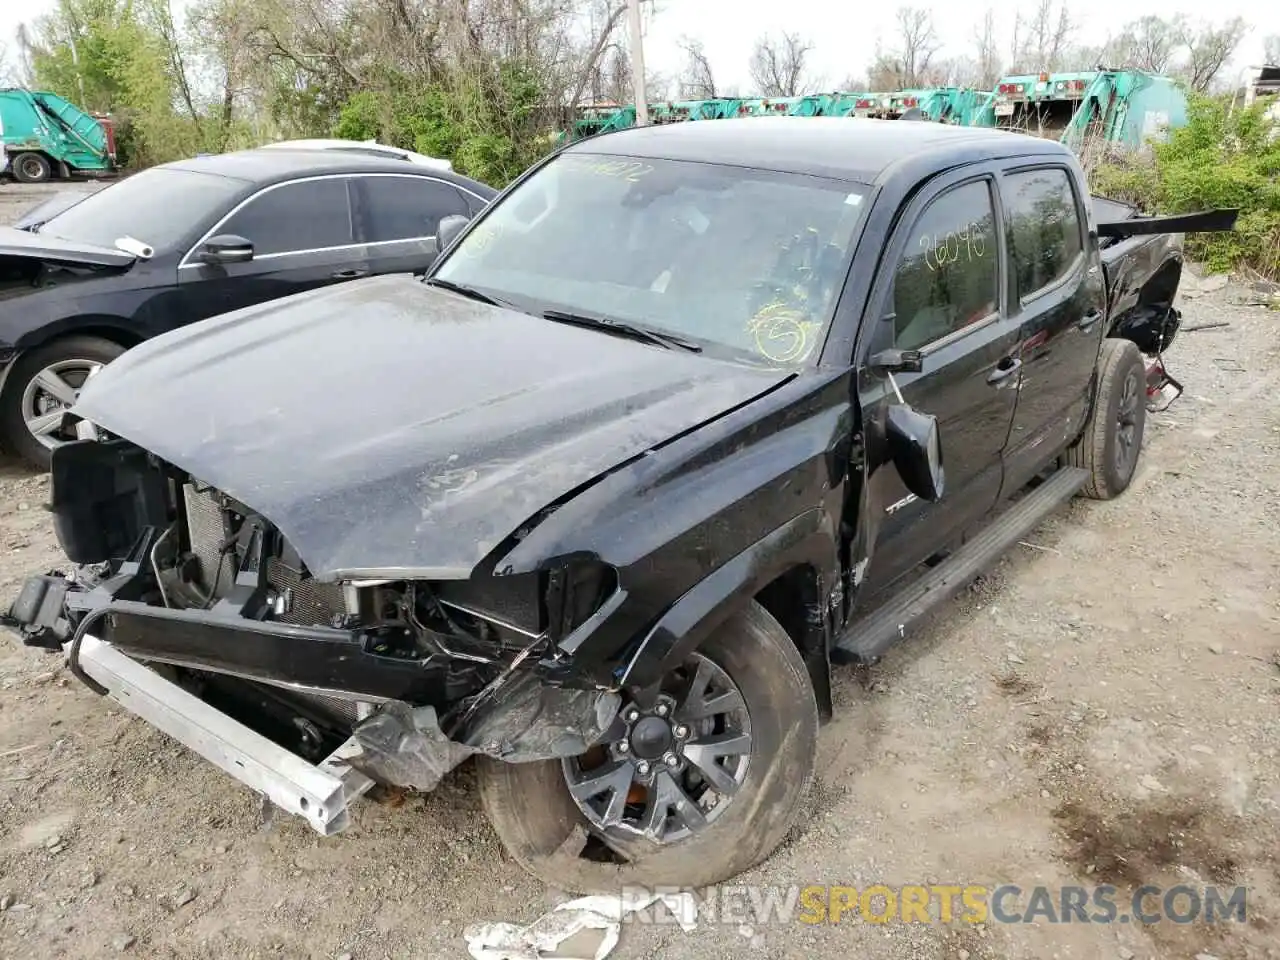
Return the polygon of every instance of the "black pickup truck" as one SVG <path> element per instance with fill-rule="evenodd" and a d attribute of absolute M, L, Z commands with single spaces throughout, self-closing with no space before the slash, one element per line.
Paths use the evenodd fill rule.
<path fill-rule="evenodd" d="M 1088 196 L 1077 160 L 1059 144 L 1003 132 L 870 120 L 775 118 L 638 128 L 579 142 L 534 167 L 475 219 L 442 222 L 444 252 L 426 277 L 389 276 L 313 291 L 200 322 L 134 347 L 89 382 L 63 426 L 80 435 L 52 455 L 51 513 L 73 570 L 32 577 L 6 619 L 28 644 L 66 653 L 70 670 L 327 835 L 344 827 L 350 800 L 377 783 L 429 790 L 456 764 L 476 755 L 484 805 L 513 858 L 562 889 L 615 889 L 620 882 L 702 885 L 730 877 L 766 857 L 796 820 L 813 771 L 820 720 L 831 714 L 831 663 L 876 660 L 914 622 L 1075 493 L 1111 499 L 1131 483 L 1151 395 L 1169 388 L 1158 358 L 1175 328 L 1181 241 L 1159 230 L 1231 229 L 1232 211 L 1160 222 Z"/>

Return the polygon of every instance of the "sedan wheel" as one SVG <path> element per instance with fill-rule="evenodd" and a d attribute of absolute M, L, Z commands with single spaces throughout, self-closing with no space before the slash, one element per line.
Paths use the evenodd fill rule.
<path fill-rule="evenodd" d="M 75 404 L 82 389 L 104 367 L 125 352 L 125 348 L 109 340 L 87 336 L 73 336 L 43 344 L 21 353 L 7 373 L 0 398 L 0 446 L 39 468 L 48 469 L 53 451 L 62 443 L 76 438 L 61 431 L 63 414 Z"/>
<path fill-rule="evenodd" d="M 38 442 L 51 450 L 60 443 L 75 437 L 64 435 L 60 430 L 63 414 L 74 405 L 84 384 L 105 365 L 99 361 L 76 358 L 63 360 L 43 368 L 27 384 L 22 397 L 22 416 L 28 431 Z"/>

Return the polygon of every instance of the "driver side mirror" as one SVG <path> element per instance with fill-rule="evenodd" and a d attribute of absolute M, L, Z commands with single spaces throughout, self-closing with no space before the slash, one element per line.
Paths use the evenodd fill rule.
<path fill-rule="evenodd" d="M 437 231 L 437 252 L 443 252 L 453 243 L 469 223 L 471 218 L 467 216 L 454 214 L 446 216 L 441 219 Z"/>
<path fill-rule="evenodd" d="M 253 244 L 248 240 L 237 235 L 222 234 L 211 238 L 205 242 L 200 251 L 199 258 L 203 263 L 218 264 L 252 261 L 254 254 Z"/>
<path fill-rule="evenodd" d="M 936 417 L 918 411 L 906 404 L 900 403 L 889 407 L 887 414 L 887 436 L 889 453 L 908 491 L 920 499 L 929 502 L 938 502 L 945 492 L 945 480 L 938 422 Z"/>
<path fill-rule="evenodd" d="M 921 351 L 912 350 L 888 349 L 878 352 L 869 358 L 868 364 L 874 371 L 885 374 L 904 373 L 921 373 L 924 368 L 924 358 Z"/>

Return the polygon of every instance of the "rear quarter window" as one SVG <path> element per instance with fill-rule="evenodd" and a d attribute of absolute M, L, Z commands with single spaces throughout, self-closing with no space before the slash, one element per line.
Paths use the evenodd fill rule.
<path fill-rule="evenodd" d="M 1077 200 L 1070 175 L 1065 168 L 1045 168 L 1011 173 L 1004 177 L 1001 189 L 1008 213 L 1010 254 L 1019 297 L 1026 301 L 1066 277 L 1077 265 L 1084 249 Z"/>

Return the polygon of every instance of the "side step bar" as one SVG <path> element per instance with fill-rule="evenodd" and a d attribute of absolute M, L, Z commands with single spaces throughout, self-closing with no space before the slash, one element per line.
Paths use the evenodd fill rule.
<path fill-rule="evenodd" d="M 345 763 L 354 742 L 350 740 L 319 765 L 314 765 L 271 741 L 92 635 L 84 636 L 77 659 L 82 670 L 105 688 L 109 697 L 288 812 L 303 817 L 319 833 L 328 837 L 343 830 L 349 824 L 348 804 L 368 790 L 374 782 Z"/>
<path fill-rule="evenodd" d="M 840 662 L 866 663 L 875 661 L 891 646 L 905 635 L 907 627 L 958 592 L 1056 508 L 1072 497 L 1085 485 L 1088 474 L 1080 468 L 1065 467 L 1060 469 L 993 520 L 982 532 L 887 602 L 864 617 L 854 621 L 836 641 L 832 653 L 834 659 Z"/>

